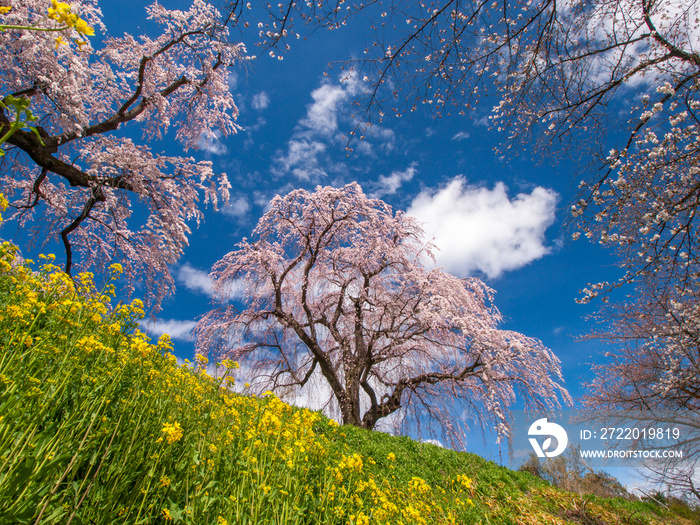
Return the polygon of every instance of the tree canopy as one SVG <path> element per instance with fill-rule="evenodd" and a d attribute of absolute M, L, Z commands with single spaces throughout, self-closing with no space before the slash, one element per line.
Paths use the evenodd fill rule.
<path fill-rule="evenodd" d="M 493 291 L 477 278 L 459 279 L 439 269 L 428 269 L 433 247 L 424 242 L 418 221 L 400 212 L 394 213 L 383 201 L 367 198 L 356 182 L 342 188 L 318 187 L 313 194 L 301 189 L 271 200 L 270 209 L 259 221 L 250 240 L 244 240 L 213 267 L 212 276 L 217 296 L 225 302 L 233 294 L 246 305 L 243 311 L 228 303 L 207 313 L 197 327 L 199 350 L 239 361 L 257 378 L 253 388 L 262 392 L 269 389 L 281 395 L 298 394 L 315 376 L 323 386 L 315 385 L 314 395 L 346 423 L 373 429 L 380 419 L 393 414 L 419 422 L 431 417 L 453 438 L 466 425 L 464 410 L 492 422 L 501 434 L 507 433 L 507 410 L 518 392 L 529 406 L 552 408 L 570 397 L 561 384 L 560 361 L 537 340 L 512 331 L 498 329 L 501 316 L 492 303 Z"/>
<path fill-rule="evenodd" d="M 174 282 L 168 266 L 176 262 L 187 245 L 191 222 L 203 219 L 202 202 L 215 205 L 228 197 L 229 182 L 224 174 L 214 174 L 210 162 L 155 152 L 147 144 L 149 139 L 175 138 L 186 152 L 216 133 L 235 133 L 238 112 L 228 85 L 228 69 L 245 55 L 244 47 L 229 42 L 228 31 L 216 9 L 202 0 L 195 0 L 188 11 L 169 10 L 156 3 L 147 8 L 148 17 L 162 28 L 158 36 L 130 35 L 108 38 L 93 46 L 88 40 L 80 40 L 78 45 L 66 45 L 51 31 L 19 29 L 0 32 L 3 59 L 0 69 L 0 89 L 8 96 L 29 98 L 38 133 L 20 128 L 7 139 L 9 146 L 0 173 L 3 188 L 13 211 L 8 217 L 29 230 L 40 243 L 59 236 L 66 253 L 65 271 L 70 273 L 74 264 L 103 272 L 112 261 L 122 262 L 131 287 L 136 280 L 145 282 L 149 299 L 154 306 L 172 291 Z M 27 0 L 16 5 L 2 18 L 6 25 L 50 30 L 61 25 L 59 18 L 47 16 L 47 1 Z M 80 20 L 104 34 L 97 1 L 87 0 L 79 4 Z M 144 140 L 138 141 L 124 134 L 124 126 L 138 124 Z M 0 125 L 9 129 L 11 115 L 0 110 Z"/>

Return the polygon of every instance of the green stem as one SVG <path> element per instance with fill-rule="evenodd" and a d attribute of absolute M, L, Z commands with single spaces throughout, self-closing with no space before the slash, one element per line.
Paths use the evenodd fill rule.
<path fill-rule="evenodd" d="M 48 495 L 44 498 L 44 503 L 34 524 L 34 525 L 38 525 L 51 499 L 55 494 L 63 481 L 70 472 L 80 453 L 92 429 L 92 427 L 99 415 L 99 411 L 102 407 L 104 403 L 104 399 L 99 408 L 97 413 L 93 414 L 89 425 L 77 450 L 74 454 L 69 464 Z M 21 499 L 21 496 L 17 499 Z"/>
<path fill-rule="evenodd" d="M 63 31 L 71 27 L 66 25 L 66 26 L 58 28 L 41 28 L 34 26 L 20 26 L 12 25 L 0 24 L 0 31 L 7 29 L 11 29 L 28 30 L 46 32 L 56 32 Z"/>
<path fill-rule="evenodd" d="M 12 123 L 9 130 L 6 132 L 4 136 L 0 138 L 0 144 L 2 144 L 6 142 L 9 138 L 20 126 L 15 126 L 15 123 Z"/>

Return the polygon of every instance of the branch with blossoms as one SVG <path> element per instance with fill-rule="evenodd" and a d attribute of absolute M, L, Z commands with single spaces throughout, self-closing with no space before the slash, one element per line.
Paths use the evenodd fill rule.
<path fill-rule="evenodd" d="M 47 13 L 47 19 L 54 20 L 63 25 L 56 27 L 41 27 L 36 24 L 32 25 L 22 25 L 0 24 L 0 32 L 10 29 L 21 30 L 27 30 L 43 32 L 64 32 L 71 29 L 75 29 L 80 36 L 94 36 L 94 28 L 76 14 L 71 12 L 71 6 L 63 2 L 52 0 L 52 7 L 48 8 Z M 8 14 L 12 10 L 12 6 L 2 6 L 0 9 L 0 15 Z M 75 38 L 70 38 L 77 44 L 80 49 L 89 42 Z M 62 44 L 67 44 L 60 35 L 56 40 L 56 48 Z"/>
<path fill-rule="evenodd" d="M 44 32 L 62 32 L 74 28 L 80 35 L 93 36 L 95 30 L 76 14 L 72 13 L 70 5 L 52 0 L 52 7 L 48 9 L 48 19 L 53 19 L 64 25 L 59 27 L 47 28 L 34 25 L 22 25 L 0 24 L 0 33 L 10 29 L 19 30 L 26 30 Z M 25 128 L 30 130 L 41 140 L 38 130 L 31 124 L 37 120 L 29 108 L 30 102 L 27 98 L 9 95 L 0 101 L 1 110 L 14 111 L 14 117 L 9 127 L 3 122 L 0 129 L 8 128 L 4 135 L 0 136 L 0 146 L 6 142 L 16 131 Z M 12 6 L 0 6 L 0 15 L 6 15 L 12 10 Z M 81 50 L 87 41 L 73 39 Z M 56 48 L 65 42 L 60 35 L 56 40 Z M 0 156 L 4 156 L 5 152 L 0 148 Z"/>
<path fill-rule="evenodd" d="M 102 271 L 115 260 L 124 266 L 129 292 L 137 280 L 146 286 L 145 294 L 154 308 L 175 288 L 170 270 L 188 245 L 189 221 L 200 222 L 204 217 L 201 205 L 227 201 L 229 184 L 225 174 L 215 175 L 208 161 L 196 161 L 188 156 L 168 156 L 147 146 L 145 140 L 159 140 L 177 123 L 175 137 L 185 149 L 201 147 L 202 138 L 216 133 L 224 136 L 238 132 L 237 110 L 228 86 L 228 70 L 245 56 L 244 46 L 229 42 L 228 31 L 216 9 L 203 0 L 195 0 L 188 11 L 170 11 L 156 3 L 146 9 L 149 17 L 164 28 L 154 37 L 126 35 L 105 40 L 99 51 L 94 52 L 87 41 L 75 47 L 57 43 L 48 31 L 16 31 L 0 32 L 0 47 L 7 58 L 0 66 L 0 89 L 14 97 L 30 101 L 35 129 L 15 129 L 6 139 L 12 153 L 0 170 L 0 178 L 15 212 L 11 217 L 41 244 L 52 238 L 63 243 L 66 273 L 76 267 Z M 102 26 L 96 0 L 84 0 L 78 17 L 68 5 L 54 0 L 47 18 L 80 36 L 94 34 L 94 27 Z M 43 0 L 28 0 L 10 10 L 6 26 L 44 28 L 45 7 Z M 144 141 L 125 137 L 123 128 L 138 123 L 144 133 Z M 7 111 L 0 111 L 0 126 L 9 129 L 13 121 Z M 146 215 L 140 225 L 134 221 L 134 206 L 140 206 Z"/>

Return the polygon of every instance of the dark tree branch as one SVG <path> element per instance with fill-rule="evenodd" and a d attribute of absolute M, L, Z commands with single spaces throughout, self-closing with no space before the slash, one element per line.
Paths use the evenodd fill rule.
<path fill-rule="evenodd" d="M 72 232 L 88 217 L 90 212 L 98 201 L 104 201 L 100 188 L 95 188 L 83 208 L 81 214 L 72 221 L 70 225 L 69 225 L 61 231 L 61 235 L 66 253 L 66 262 L 64 270 L 66 274 L 71 275 L 72 261 L 72 248 L 68 236 Z"/>

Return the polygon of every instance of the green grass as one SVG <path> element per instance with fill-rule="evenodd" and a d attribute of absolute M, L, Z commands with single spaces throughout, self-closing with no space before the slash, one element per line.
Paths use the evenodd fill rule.
<path fill-rule="evenodd" d="M 625 500 L 621 498 L 609 499 L 570 493 L 555 488 L 548 483 L 526 472 L 513 471 L 473 454 L 453 451 L 430 444 L 417 442 L 406 437 L 397 437 L 378 432 L 371 432 L 353 427 L 340 427 L 347 437 L 343 438 L 347 445 L 361 454 L 374 457 L 385 457 L 388 452 L 393 452 L 397 458 L 395 463 L 377 462 L 377 467 L 382 473 L 400 480 L 405 480 L 419 472 L 431 486 L 439 486 L 457 472 L 468 472 L 473 481 L 471 495 L 474 505 L 465 523 L 498 524 L 546 524 L 550 523 L 612 525 L 622 524 L 637 525 L 694 523 L 651 503 Z"/>
<path fill-rule="evenodd" d="M 519 524 L 684 524 L 691 523 L 649 504 L 584 497 L 563 492 L 528 474 L 511 471 L 472 454 L 460 453 L 401 437 L 339 426 L 316 412 L 290 407 L 271 395 L 261 398 L 233 394 L 227 388 L 236 372 L 236 363 L 221 363 L 214 378 L 205 373 L 202 363 L 178 367 L 167 336 L 154 345 L 136 329 L 143 312 L 140 302 L 112 308 L 113 282 L 97 291 L 90 275 L 81 275 L 74 284 L 49 261 L 36 271 L 16 261 L 14 247 L 6 242 L 0 248 L 0 523 L 91 524 L 125 523 L 248 524 L 423 524 L 444 523 Z M 113 267 L 115 279 L 121 268 Z"/>

